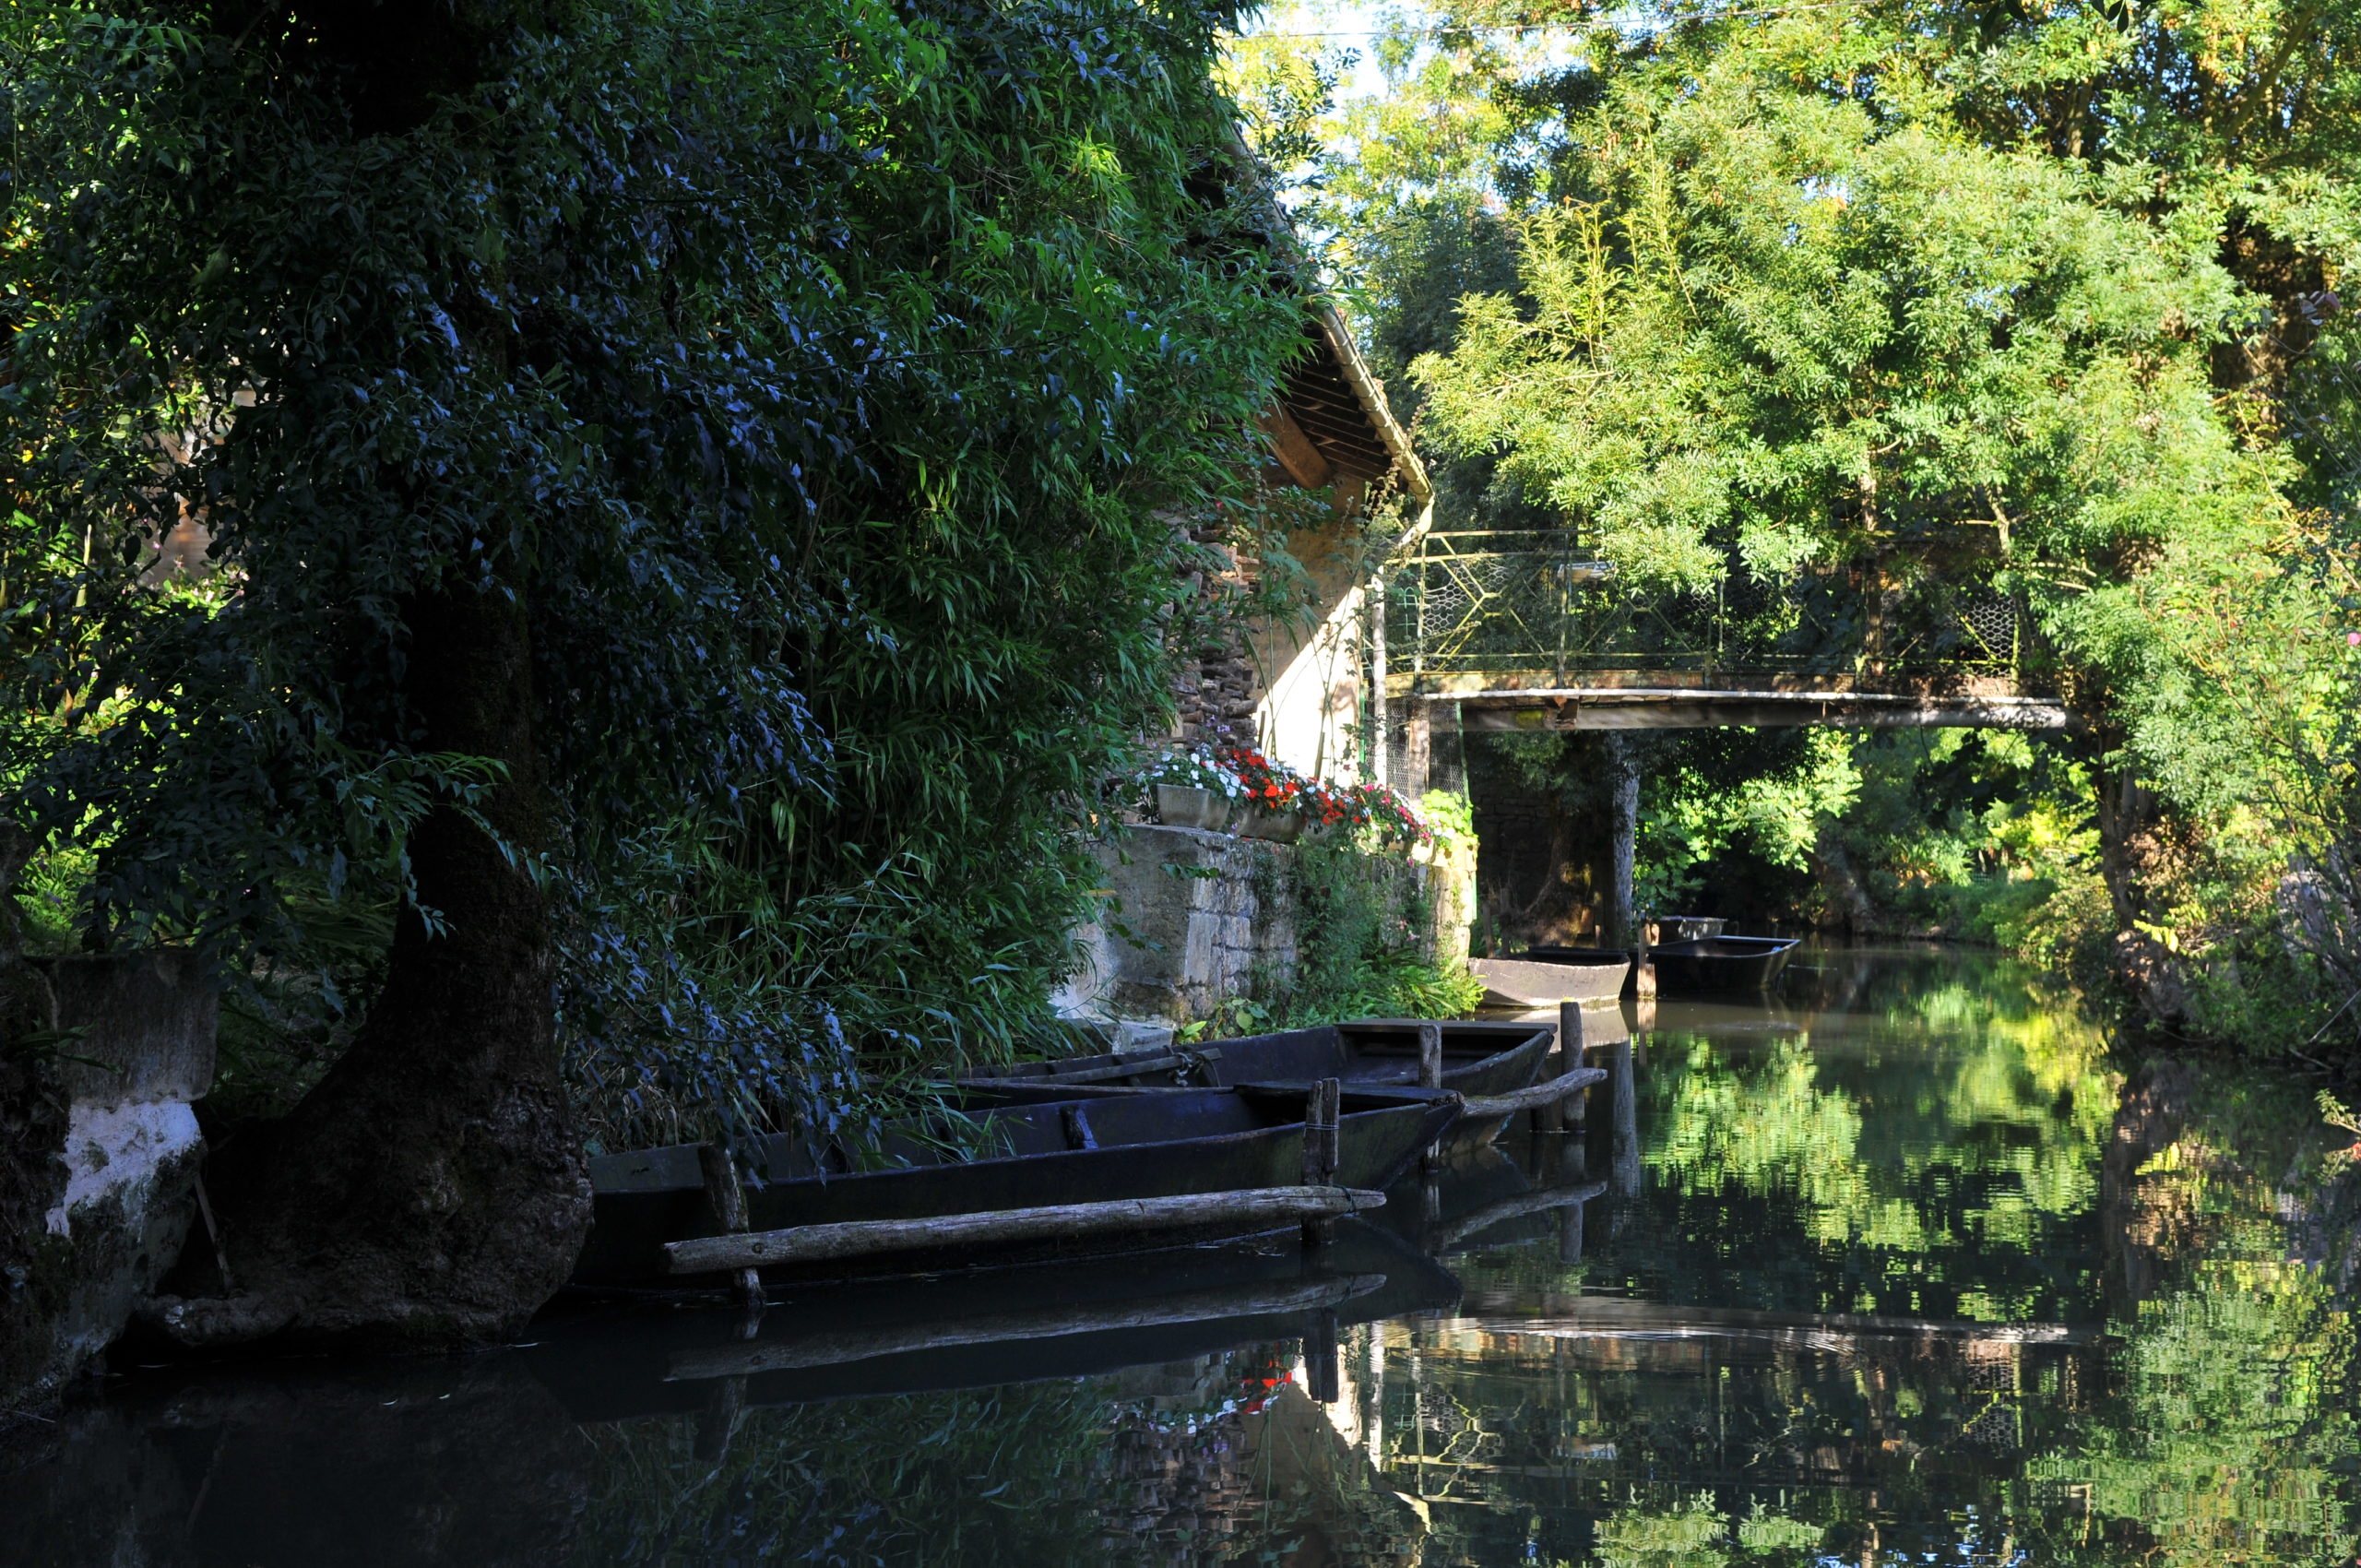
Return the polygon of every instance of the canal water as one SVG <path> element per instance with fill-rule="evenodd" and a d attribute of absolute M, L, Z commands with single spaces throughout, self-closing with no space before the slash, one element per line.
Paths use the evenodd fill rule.
<path fill-rule="evenodd" d="M 123 1371 L 103 1395 L 0 1455 L 0 1562 L 51 1564 L 1525 1564 L 1707 1568 L 1775 1564 L 2353 1564 L 2361 1547 L 2361 1443 L 2354 1306 L 2361 1289 L 2361 1179 L 2299 1081 L 2118 1052 L 2074 1003 L 1995 958 L 1932 952 L 1820 954 L 1766 1006 L 1663 1005 L 1631 1017 L 1636 1100 L 1621 1129 L 1603 1099 L 1572 1133 L 1525 1132 L 1391 1195 L 1382 1228 L 1352 1223 L 1324 1255 L 1243 1244 L 1162 1261 L 794 1295 L 754 1322 L 718 1310 L 566 1313 L 505 1348 L 464 1360 Z"/>

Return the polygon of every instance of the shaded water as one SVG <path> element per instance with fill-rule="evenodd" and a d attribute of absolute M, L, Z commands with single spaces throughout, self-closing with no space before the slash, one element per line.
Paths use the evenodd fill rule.
<path fill-rule="evenodd" d="M 2110 1059 L 2098 1028 L 2007 966 L 1971 955 L 1827 955 L 1767 1007 L 1663 1006 L 1640 1035 L 1636 1139 L 1619 1146 L 1602 1105 L 1588 1135 L 1518 1135 L 1391 1198 L 1384 1229 L 1354 1229 L 1324 1258 L 1245 1245 L 1093 1270 L 800 1294 L 754 1324 L 710 1311 L 551 1321 L 527 1345 L 463 1360 L 132 1372 L 0 1463 L 0 1562 L 53 1563 L 1571 1563 L 1621 1568 L 1845 1562 L 2352 1564 L 2361 1516 L 2354 1313 L 2361 1185 L 2297 1084 L 2219 1068 Z"/>

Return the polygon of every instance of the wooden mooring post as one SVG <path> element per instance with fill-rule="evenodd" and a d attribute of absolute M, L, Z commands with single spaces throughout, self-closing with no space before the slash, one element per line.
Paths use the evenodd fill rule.
<path fill-rule="evenodd" d="M 1442 1084 L 1443 1054 L 1441 1025 L 1431 1022 L 1418 1024 L 1418 1084 L 1421 1088 L 1440 1089 Z M 1441 1170 L 1442 1163 L 1442 1138 L 1439 1139 L 1421 1153 L 1420 1163 L 1421 1171 L 1431 1173 Z"/>
<path fill-rule="evenodd" d="M 742 1180 L 727 1146 L 706 1142 L 698 1150 L 700 1172 L 707 1201 L 725 1233 L 740 1236 L 748 1230 L 748 1211 Z M 759 1313 L 765 1301 L 758 1268 L 744 1265 L 734 1272 L 733 1293 L 751 1313 Z"/>
<path fill-rule="evenodd" d="M 1568 999 L 1560 1002 L 1558 1032 L 1558 1076 L 1585 1067 L 1586 1027 L 1581 1003 Z M 1579 1125 L 1584 1118 L 1585 1099 L 1579 1091 L 1536 1108 L 1532 1123 L 1535 1133 L 1564 1133 L 1569 1120 Z"/>
<path fill-rule="evenodd" d="M 1302 1165 L 1302 1185 L 1309 1188 L 1327 1188 L 1340 1165 L 1339 1127 L 1340 1080 L 1325 1077 L 1310 1086 L 1306 1102 Z M 1302 1234 L 1305 1246 L 1327 1245 L 1334 1238 L 1334 1219 L 1319 1216 L 1303 1221 Z"/>

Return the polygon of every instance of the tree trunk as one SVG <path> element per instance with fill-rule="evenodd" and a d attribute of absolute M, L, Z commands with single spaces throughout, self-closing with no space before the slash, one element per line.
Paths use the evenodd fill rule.
<path fill-rule="evenodd" d="M 532 679 L 525 609 L 513 597 L 460 588 L 415 600 L 408 608 L 411 649 L 405 686 L 428 749 L 498 760 L 507 775 L 476 807 L 505 846 L 459 810 L 439 804 L 419 826 L 409 845 L 419 905 L 399 918 L 386 984 L 350 1050 L 285 1122 L 230 1142 L 217 1162 L 216 1196 L 243 1299 L 181 1303 L 162 1314 L 166 1331 L 189 1343 L 271 1336 L 425 1348 L 485 1342 L 514 1331 L 569 1277 L 590 1217 L 586 1163 L 565 1104 L 553 1028 L 551 939 L 542 893 L 524 862 L 546 842 L 545 801 L 531 727 Z"/>
<path fill-rule="evenodd" d="M 2102 872 L 2118 931 L 2130 931 L 2144 912 L 2144 901 L 2140 885 L 2140 838 L 2157 824 L 2157 802 L 2127 765 L 2120 765 L 2111 773 L 2100 771 L 2096 804 L 2101 843 Z"/>

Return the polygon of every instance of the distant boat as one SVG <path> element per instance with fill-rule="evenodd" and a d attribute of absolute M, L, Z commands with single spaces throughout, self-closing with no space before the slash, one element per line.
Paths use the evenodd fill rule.
<path fill-rule="evenodd" d="M 1621 994 L 1631 966 L 1631 954 L 1623 950 L 1545 947 L 1509 957 L 1470 958 L 1468 970 L 1485 984 L 1488 1006 L 1545 1007 L 1569 1001 L 1580 1003 L 1610 1000 Z"/>
<path fill-rule="evenodd" d="M 1275 1230 L 1293 1220 L 1208 1220 L 1168 1213 L 1070 1233 L 930 1243 L 922 1221 L 948 1221 L 1055 1207 L 1248 1194 L 1260 1189 L 1305 1190 L 1306 1086 L 1248 1087 L 1013 1104 L 990 1091 L 971 1095 L 929 1121 L 889 1129 L 881 1154 L 900 1167 L 853 1172 L 834 1148 L 815 1152 L 801 1139 L 777 1135 L 757 1141 L 743 1194 L 747 1233 L 899 1222 L 908 1241 L 764 1269 L 801 1277 L 846 1277 L 1139 1250 L 1216 1235 Z M 592 1158 L 593 1226 L 574 1276 L 577 1285 L 694 1285 L 675 1267 L 667 1245 L 729 1235 L 697 1145 L 680 1145 Z M 1338 1096 L 1334 1167 L 1324 1186 L 1373 1193 L 1395 1179 L 1460 1116 L 1461 1098 L 1444 1091 L 1349 1086 Z M 971 1159 L 955 1151 L 959 1142 L 992 1152 Z"/>
<path fill-rule="evenodd" d="M 1656 917 L 1651 923 L 1655 927 L 1655 944 L 1659 945 L 1706 939 L 1723 934 L 1726 924 L 1726 918 L 1691 915 L 1667 915 Z"/>
<path fill-rule="evenodd" d="M 1800 938 L 1720 936 L 1665 944 L 1649 950 L 1659 995 L 1699 995 L 1760 992 L 1767 988 L 1790 960 Z"/>
<path fill-rule="evenodd" d="M 1349 1087 L 1417 1085 L 1418 1019 L 1366 1018 L 1331 1026 L 1110 1054 L 1016 1063 L 968 1075 L 963 1085 L 1032 1095 L 1079 1088 L 1089 1094 L 1190 1085 L 1298 1084 L 1334 1075 Z M 1474 1099 L 1511 1094 L 1532 1084 L 1556 1039 L 1550 1024 L 1492 1020 L 1441 1021 L 1443 1059 L 1440 1087 Z"/>

